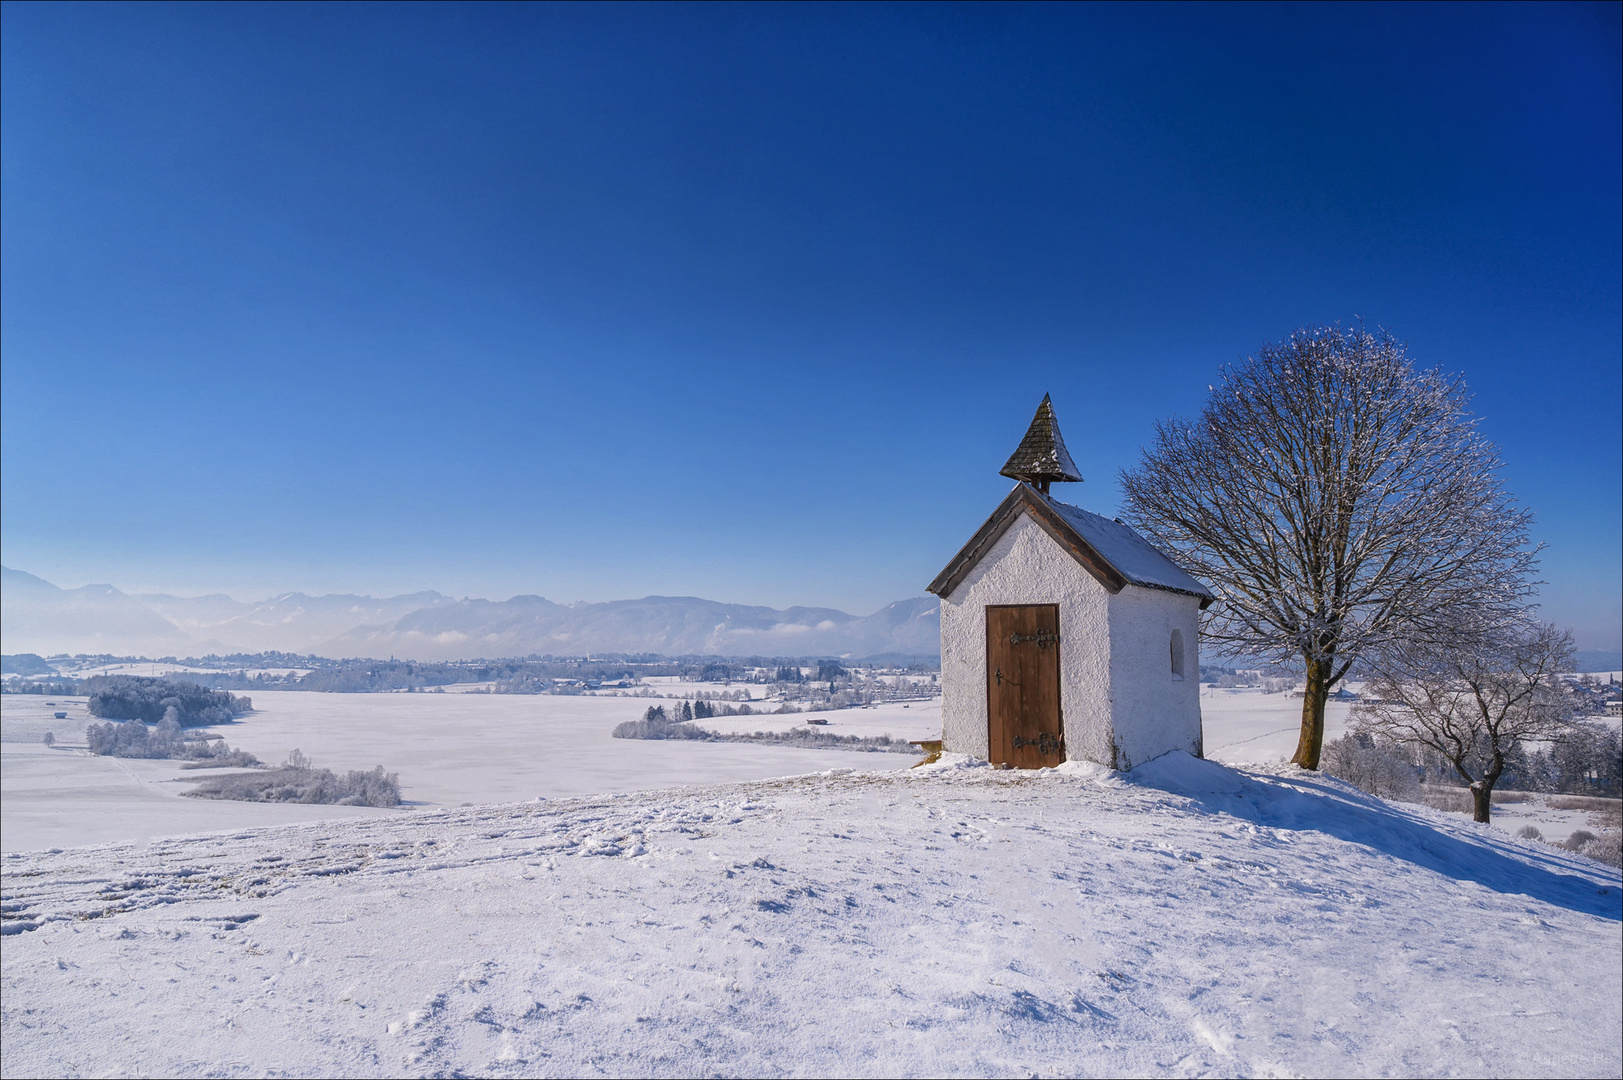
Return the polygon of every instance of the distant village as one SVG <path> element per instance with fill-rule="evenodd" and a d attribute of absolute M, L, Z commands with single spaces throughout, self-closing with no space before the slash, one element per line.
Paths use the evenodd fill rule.
<path fill-rule="evenodd" d="M 939 667 L 929 658 L 905 658 L 905 662 L 854 661 L 814 657 L 751 657 L 747 658 L 627 656 L 542 657 L 426 663 L 406 660 L 336 659 L 283 652 L 223 656 L 150 658 L 81 655 L 43 658 L 29 654 L 5 657 L 4 693 L 74 695 L 88 678 L 117 675 L 184 680 L 220 690 L 294 690 L 360 693 L 401 693 L 584 694 L 637 697 L 676 697 L 755 704 L 751 711 L 852 708 L 881 703 L 929 699 L 939 692 Z M 691 684 L 705 684 L 716 689 L 695 689 Z"/>
<path fill-rule="evenodd" d="M 94 676 L 119 675 L 177 678 L 220 690 L 296 690 L 361 693 L 460 693 L 594 695 L 688 699 L 745 704 L 746 711 L 819 711 L 928 699 L 940 694 L 940 663 L 925 657 L 855 661 L 822 657 L 661 657 L 647 654 L 427 662 L 405 660 L 341 659 L 275 652 L 221 656 L 153 658 L 87 654 L 42 657 L 31 654 L 5 655 L 0 693 L 71 696 L 82 691 L 81 682 Z M 1201 664 L 1199 682 L 1210 687 L 1300 696 L 1299 681 L 1283 668 L 1250 669 Z M 1583 715 L 1623 717 L 1623 690 L 1616 673 L 1566 675 L 1562 680 Z M 1339 700 L 1359 700 L 1356 691 L 1342 687 L 1333 695 Z M 697 689 L 690 684 L 711 684 L 715 689 Z"/>

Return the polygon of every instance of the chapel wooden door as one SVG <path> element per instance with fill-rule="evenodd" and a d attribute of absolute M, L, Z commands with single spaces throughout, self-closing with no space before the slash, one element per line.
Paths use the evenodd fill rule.
<path fill-rule="evenodd" d="M 988 760 L 994 764 L 1006 764 L 1019 768 L 1039 768 L 1057 765 L 1066 760 L 1060 703 L 1059 660 L 1060 639 L 1057 605 L 987 606 L 986 610 L 989 745 Z"/>

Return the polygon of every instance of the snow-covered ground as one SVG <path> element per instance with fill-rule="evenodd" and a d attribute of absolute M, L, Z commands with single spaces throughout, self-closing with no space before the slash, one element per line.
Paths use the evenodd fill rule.
<path fill-rule="evenodd" d="M 1623 912 L 1617 871 L 1428 810 L 1384 805 L 1325 778 L 1284 767 L 1242 772 L 1175 754 L 1122 776 L 1085 764 L 1022 774 L 962 762 L 893 773 L 835 773 L 752 783 L 390 815 L 52 853 L 7 854 L 1 862 L 7 930 L 0 998 L 0 1051 L 5 1075 L 1573 1075 L 1618 1075 Z"/>
<path fill-rule="evenodd" d="M 732 743 L 658 742 L 612 739 L 612 728 L 659 701 L 582 696 L 454 694 L 341 694 L 255 691 L 255 712 L 232 724 L 214 727 L 231 744 L 274 764 L 298 747 L 318 765 L 340 771 L 382 766 L 400 775 L 404 799 L 415 805 L 441 807 L 745 780 L 836 768 L 893 768 L 894 755 Z M 386 815 L 396 811 L 338 807 L 245 804 L 187 799 L 180 794 L 208 773 L 181 770 L 179 762 L 94 758 L 83 751 L 84 699 L 56 699 L 55 707 L 33 694 L 0 697 L 0 848 L 13 851 L 128 840 L 312 819 Z M 922 708 L 920 729 L 939 733 L 939 710 Z M 47 729 L 60 740 L 54 750 L 40 742 Z M 874 717 L 881 710 L 850 710 L 850 716 Z M 910 718 L 913 711 L 887 705 L 898 717 Z M 68 721 L 54 720 L 53 711 L 69 711 Z M 858 728 L 828 728 L 848 735 Z"/>
<path fill-rule="evenodd" d="M 1490 817 L 1493 826 L 1514 834 L 1529 824 L 1538 829 L 1544 841 L 1554 844 L 1565 843 L 1574 832 L 1580 830 L 1598 833 L 1608 826 L 1602 824 L 1602 815 L 1588 809 L 1561 808 L 1551 804 L 1566 801 L 1561 795 L 1549 795 L 1513 793 L 1495 793 L 1508 794 L 1517 801 L 1494 801 Z M 1609 827 L 1616 830 L 1615 821 Z"/>
<path fill-rule="evenodd" d="M 320 766 L 343 770 L 381 765 L 400 774 L 405 797 L 412 805 L 444 807 L 756 779 L 832 768 L 891 769 L 898 763 L 891 755 L 730 743 L 612 740 L 612 727 L 668 700 L 586 695 L 400 694 L 337 694 L 257 691 L 254 714 L 214 730 L 272 764 L 299 747 Z M 174 762 L 96 759 L 83 752 L 84 700 L 7 694 L 0 701 L 0 847 L 11 852 L 331 818 L 374 817 L 395 812 L 362 808 L 203 802 L 181 796 L 201 775 Z M 1295 751 L 1301 699 L 1252 689 L 1224 690 L 1202 688 L 1206 754 L 1229 764 L 1278 763 Z M 822 733 L 918 740 L 940 738 L 940 698 L 855 709 L 706 719 L 701 725 L 722 732 L 785 731 L 817 718 L 829 720 Z M 1542 800 L 1496 807 L 1496 824 L 1513 831 L 1530 822 L 1552 840 L 1563 840 L 1574 828 L 1595 828 L 1583 812 L 1553 810 Z M 1327 709 L 1327 740 L 1344 733 L 1351 705 L 1333 701 Z M 690 693 L 714 685 L 670 682 L 660 691 Z M 55 750 L 40 743 L 48 729 L 60 740 Z"/>

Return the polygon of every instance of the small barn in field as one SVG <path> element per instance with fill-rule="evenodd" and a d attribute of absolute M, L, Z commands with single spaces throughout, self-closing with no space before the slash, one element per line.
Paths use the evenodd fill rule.
<path fill-rule="evenodd" d="M 1125 770 L 1175 749 L 1202 755 L 1197 621 L 1214 598 L 1210 591 L 1127 525 L 1057 500 L 1048 493 L 1052 483 L 1082 481 L 1063 443 L 1049 396 L 1045 396 L 1024 438 L 1000 473 L 1016 480 L 1016 486 L 928 588 L 940 598 L 944 748 L 1013 767 L 1036 768 L 1085 759 Z"/>

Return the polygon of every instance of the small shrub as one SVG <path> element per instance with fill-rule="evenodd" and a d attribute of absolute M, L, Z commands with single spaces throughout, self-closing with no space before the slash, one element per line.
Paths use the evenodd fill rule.
<path fill-rule="evenodd" d="M 1623 834 L 1611 833 L 1590 839 L 1574 849 L 1581 855 L 1616 868 L 1623 868 Z"/>
<path fill-rule="evenodd" d="M 1583 829 L 1573 831 L 1564 845 L 1570 850 L 1579 852 L 1585 844 L 1596 839 L 1595 834 Z"/>
<path fill-rule="evenodd" d="M 52 747 L 55 743 L 55 737 L 53 732 L 48 731 L 44 733 L 43 742 L 47 747 Z"/>
<path fill-rule="evenodd" d="M 1519 838 L 1530 840 L 1543 840 L 1543 835 L 1539 829 L 1534 826 L 1529 824 L 1522 827 L 1516 834 Z"/>

